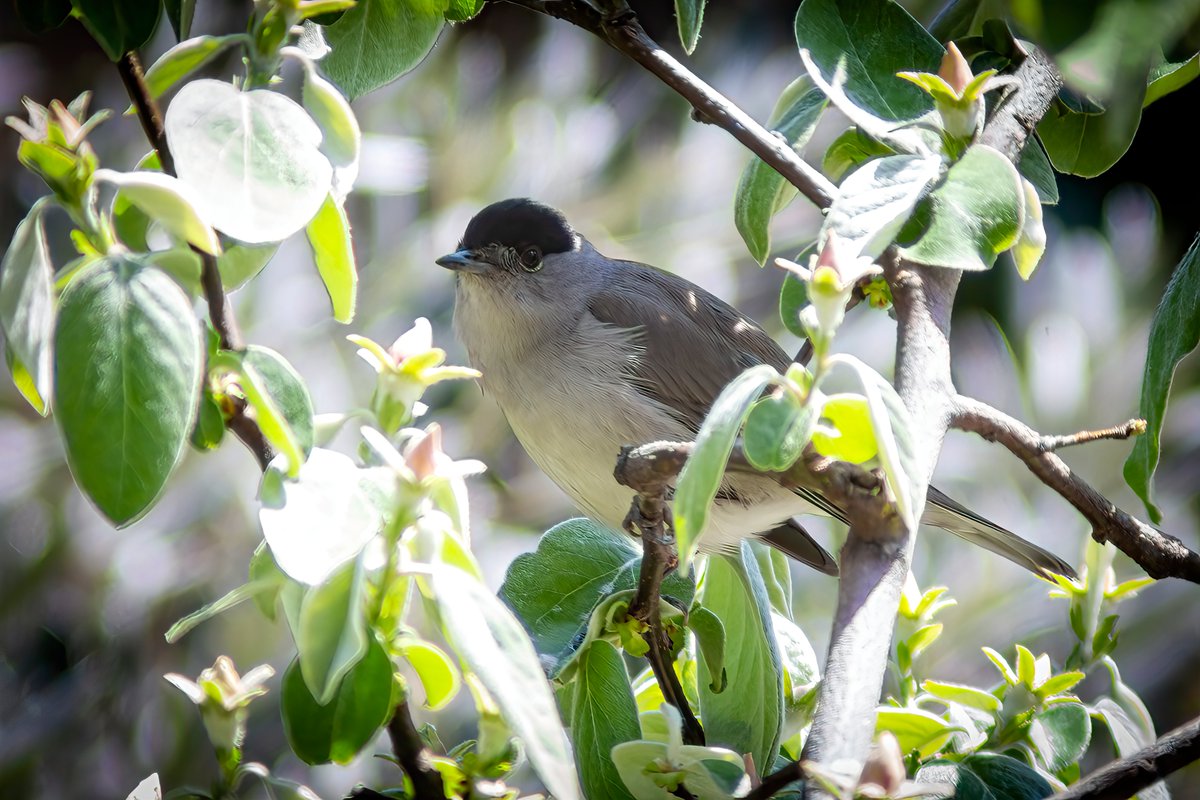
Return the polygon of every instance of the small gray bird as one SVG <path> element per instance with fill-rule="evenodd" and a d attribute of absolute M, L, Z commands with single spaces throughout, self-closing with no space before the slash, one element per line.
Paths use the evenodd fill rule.
<path fill-rule="evenodd" d="M 631 492 L 612 477 L 620 448 L 660 440 L 692 440 L 722 387 L 747 368 L 764 363 L 785 371 L 791 360 L 756 323 L 688 280 L 643 264 L 606 258 L 573 229 L 561 212 L 523 197 L 494 203 L 472 218 L 456 251 L 436 261 L 456 273 L 455 327 L 473 366 L 482 372 L 484 389 L 496 399 L 527 454 L 592 518 L 619 530 L 630 506 Z M 837 574 L 836 560 L 791 518 L 812 512 L 846 521 L 843 512 L 817 492 L 787 490 L 766 476 L 732 473 L 725 478 L 699 543 L 704 551 L 731 551 L 747 536 L 758 535 L 785 553 L 827 574 Z M 938 526 L 1038 573 L 1043 568 L 1071 576 L 1072 568 L 1054 555 L 975 514 L 931 486 L 923 522 Z"/>

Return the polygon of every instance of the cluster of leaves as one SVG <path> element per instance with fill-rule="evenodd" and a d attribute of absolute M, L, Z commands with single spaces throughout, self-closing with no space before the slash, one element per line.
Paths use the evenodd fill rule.
<path fill-rule="evenodd" d="M 1010 797 L 1044 797 L 1079 778 L 1079 762 L 1091 744 L 1094 721 L 1106 726 L 1118 756 L 1128 754 L 1154 741 L 1154 728 L 1137 694 L 1122 682 L 1111 654 L 1116 642 L 1115 615 L 1106 614 L 1111 605 L 1132 596 L 1152 580 L 1140 577 L 1115 586 L 1110 565 L 1115 548 L 1092 542 L 1089 548 L 1082 579 L 1072 580 L 1058 575 L 1051 595 L 1071 598 L 1070 628 L 1077 640 L 1063 672 L 1054 671 L 1049 654 L 1037 655 L 1018 643 L 1014 663 L 989 647 L 983 652 L 999 673 L 999 682 L 987 688 L 916 677 L 918 658 L 942 633 L 942 624 L 933 621 L 939 611 L 952 604 L 941 586 L 920 593 L 911 579 L 903 596 L 892 668 L 897 690 L 878 711 L 877 730 L 894 734 L 918 783 L 948 783 L 957 787 L 957 796 L 978 797 L 987 786 L 1007 785 Z M 1110 676 L 1108 689 L 1087 702 L 1071 692 L 1088 676 L 1102 666 Z M 1155 786 L 1140 796 L 1163 797 L 1165 790 Z"/>
<path fill-rule="evenodd" d="M 791 577 L 786 556 L 759 543 L 744 542 L 739 556 L 710 557 L 698 570 L 696 580 L 675 571 L 663 583 L 662 617 L 673 644 L 674 667 L 692 710 L 703 720 L 707 746 L 682 745 L 678 712 L 665 701 L 648 667 L 631 676 L 620 651 L 637 657 L 646 654 L 645 626 L 627 614 L 642 559 L 634 545 L 589 520 L 579 519 L 563 523 L 544 534 L 536 551 L 514 560 L 499 593 L 527 626 L 549 672 L 572 737 L 585 795 L 610 798 L 668 798 L 681 787 L 697 798 L 729 798 L 750 785 L 742 754 L 764 769 L 772 768 L 781 752 L 796 758 L 813 709 L 818 673 L 815 652 L 791 616 Z"/>

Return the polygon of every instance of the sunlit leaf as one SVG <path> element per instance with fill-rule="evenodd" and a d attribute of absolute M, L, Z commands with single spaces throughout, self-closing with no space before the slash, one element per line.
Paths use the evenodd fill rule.
<path fill-rule="evenodd" d="M 0 264 L 0 321 L 14 379 L 31 405 L 43 416 L 49 413 L 53 382 L 53 338 L 55 323 L 54 292 L 54 269 L 50 259 L 42 218 L 43 204 L 39 202 L 18 226 Z"/>
<path fill-rule="evenodd" d="M 336 695 L 345 674 L 367 654 L 369 634 L 363 610 L 364 572 L 361 557 L 337 570 L 324 583 L 306 589 L 299 609 L 298 624 L 292 631 L 296 644 L 300 669 L 305 684 L 318 703 L 327 704 Z"/>
<path fill-rule="evenodd" d="M 425 707 L 434 711 L 442 709 L 456 696 L 462 684 L 461 674 L 448 655 L 437 646 L 429 642 L 413 638 L 406 638 L 397 644 L 398 651 L 409 663 L 420 679 L 426 695 Z"/>
<path fill-rule="evenodd" d="M 347 216 L 341 205 L 330 195 L 307 226 L 306 232 L 318 270 L 333 306 L 334 317 L 338 322 L 349 323 L 354 317 L 357 295 L 357 272 Z"/>
<path fill-rule="evenodd" d="M 157 99 L 195 70 L 212 60 L 233 44 L 246 41 L 246 36 L 239 34 L 221 36 L 200 36 L 182 41 L 159 57 L 146 71 L 144 77 L 150 97 Z M 168 0 L 168 11 L 170 7 L 170 0 Z"/>
<path fill-rule="evenodd" d="M 266 90 L 240 91 L 228 83 L 204 78 L 187 83 L 169 104 L 164 125 L 180 178 L 196 190 L 196 205 L 207 222 L 228 235 L 251 244 L 279 241 L 305 226 L 314 217 L 331 188 L 332 166 L 320 150 L 322 132 L 300 105 L 281 93 Z"/>
<path fill-rule="evenodd" d="M 1054 773 L 1079 760 L 1086 751 L 1091 740 L 1091 718 L 1087 710 L 1081 703 L 1055 703 L 1035 714 L 1029 732 L 1030 739 L 1037 748 L 1048 770 Z"/>
<path fill-rule="evenodd" d="M 202 201 L 190 185 L 178 179 L 160 172 L 146 171 L 124 173 L 101 168 L 95 172 L 95 179 L 113 184 L 126 199 L 173 234 L 211 255 L 219 254 L 221 250 L 216 234 L 198 211 Z"/>
<path fill-rule="evenodd" d="M 876 716 L 876 734 L 886 731 L 895 735 L 903 753 L 916 751 L 925 759 L 942 748 L 957 729 L 940 717 L 926 711 L 915 708 L 897 708 L 885 706 L 877 709 Z"/>
<path fill-rule="evenodd" d="M 694 449 L 679 477 L 673 507 L 681 572 L 687 572 L 700 535 L 706 524 L 709 510 L 721 483 L 734 442 L 751 405 L 767 385 L 778 379 L 778 374 L 771 366 L 761 365 L 747 370 L 729 384 L 716 399 L 697 436 Z"/>
<path fill-rule="evenodd" d="M 1024 197 L 1024 219 L 1018 239 L 1012 250 L 1012 256 L 1019 275 L 1027 281 L 1039 262 L 1046 248 L 1046 237 L 1041 206 L 1036 189 L 1028 179 L 1021 179 Z"/>
<path fill-rule="evenodd" d="M 743 446 L 747 461 L 757 469 L 767 471 L 782 471 L 791 467 L 799 457 L 811 438 L 817 422 L 817 410 L 812 403 L 802 403 L 794 392 L 781 390 L 757 401 L 751 409 L 746 420 L 743 436 Z"/>

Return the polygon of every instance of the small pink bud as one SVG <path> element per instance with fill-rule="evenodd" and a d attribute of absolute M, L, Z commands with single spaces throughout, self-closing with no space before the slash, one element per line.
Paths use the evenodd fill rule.
<path fill-rule="evenodd" d="M 974 77 L 969 65 L 954 43 L 950 41 L 938 71 L 938 75 L 961 97 L 964 90 Z"/>
<path fill-rule="evenodd" d="M 892 732 L 884 731 L 873 743 L 859 779 L 859 787 L 872 784 L 882 788 L 886 796 L 891 796 L 900 789 L 906 778 L 906 771 L 903 758 L 898 741 Z"/>

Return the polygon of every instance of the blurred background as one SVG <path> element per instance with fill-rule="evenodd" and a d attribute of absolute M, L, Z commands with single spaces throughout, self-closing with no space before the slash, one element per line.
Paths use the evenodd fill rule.
<path fill-rule="evenodd" d="M 495 200 L 526 194 L 559 207 L 602 252 L 670 268 L 741 307 L 794 351 L 775 310 L 782 272 L 754 265 L 733 225 L 732 196 L 749 154 L 722 130 L 690 121 L 686 104 L 636 66 L 569 25 L 491 3 L 475 21 L 446 30 L 426 62 L 401 80 L 355 103 L 365 135 L 360 181 L 348 203 L 361 275 L 358 317 L 350 327 L 335 324 L 303 238 L 288 240 L 260 278 L 232 296 L 247 340 L 282 352 L 307 380 L 319 413 L 366 404 L 375 377 L 344 336 L 359 332 L 387 344 L 423 315 L 455 364 L 466 360 L 451 331 L 452 279 L 433 259 L 453 249 L 473 212 Z M 261 538 L 254 515 L 259 469 L 231 437 L 217 453 L 189 453 L 161 502 L 141 522 L 116 532 L 80 497 L 67 470 L 53 420 L 39 419 L 5 378 L 0 383 L 0 797 L 124 797 L 140 779 L 157 770 L 165 788 L 208 783 L 214 767 L 198 714 L 162 673 L 196 674 L 224 652 L 243 669 L 270 662 L 281 675 L 292 648 L 287 632 L 247 604 L 200 627 L 176 646 L 162 639 L 170 623 L 243 582 L 250 555 Z M 956 385 L 1048 433 L 1107 426 L 1135 416 L 1149 321 L 1171 271 L 1196 233 L 1195 160 L 1178 146 L 1180 112 L 1200 102 L 1199 83 L 1148 108 L 1131 152 L 1111 171 L 1090 182 L 1061 178 L 1062 203 L 1047 211 L 1048 253 L 1032 280 L 1023 284 L 1005 258 L 990 273 L 965 276 L 954 323 Z M 921 585 L 946 584 L 959 604 L 942 615 L 949 633 L 922 660 L 924 677 L 991 685 L 996 676 L 978 648 L 1020 642 L 1061 662 L 1072 646 L 1065 603 L 1047 599 L 1047 587 L 1009 563 L 931 529 L 918 540 L 915 573 Z M 484 459 L 491 471 L 472 485 L 474 547 L 495 588 L 515 555 L 533 548 L 542 529 L 577 512 L 520 450 L 495 405 L 472 384 L 441 384 L 426 397 L 454 455 Z M 1141 692 L 1162 732 L 1200 713 L 1200 621 L 1192 587 L 1168 580 L 1121 606 L 1119 661 L 1126 681 Z M 1083 520 L 999 447 L 952 432 L 937 467 L 938 486 L 985 515 L 1078 563 L 1089 532 Z M 791 34 L 794 5 L 762 1 L 709 5 L 704 39 L 691 62 L 699 74 L 761 121 L 801 67 Z M 9 3 L 0 4 L 0 114 L 21 114 L 20 98 L 68 100 L 87 88 L 95 91 L 94 108 L 124 109 L 128 103 L 114 68 L 77 23 L 35 39 L 22 32 Z M 1200 548 L 1200 369 L 1193 357 L 1176 374 L 1156 485 L 1167 531 Z M 366 755 L 347 767 L 307 768 L 288 753 L 272 694 L 253 705 L 245 756 L 309 784 L 324 797 L 341 797 L 358 781 L 385 786 L 395 767 Z M 1099 443 L 1063 452 L 1070 466 L 1130 512 L 1145 514 L 1120 477 L 1129 443 Z M 15 161 L 16 133 L 0 130 L 0 243 L 45 189 Z M 895 326 L 885 313 L 860 309 L 844 325 L 837 344 L 890 375 Z M 836 585 L 828 576 L 795 574 L 797 618 L 820 654 L 826 647 Z M 91 137 L 104 165 L 127 170 L 149 149 L 134 118 L 115 116 Z M 774 224 L 776 254 L 792 256 L 813 239 L 819 220 L 813 209 L 797 201 Z M 202 0 L 193 33 L 242 30 L 249 3 Z M 645 27 L 668 49 L 679 50 L 669 3 L 639 4 Z M 473 735 L 468 703 L 437 719 L 449 744 Z M 845 124 L 831 111 L 808 149 L 814 160 Z M 1200 770 L 1194 766 L 1172 779 L 1178 797 L 1200 797 Z M 65 219 L 51 214 L 50 234 L 59 265 L 66 262 Z M 148 64 L 174 42 L 165 23 L 144 55 Z M 845 532 L 815 521 L 812 530 L 835 548 Z M 1134 577 L 1138 568 L 1119 556 L 1118 578 Z M 932 3 L 905 3 L 927 21 Z M 1103 740 L 1085 770 L 1108 757 Z M 211 73 L 226 76 L 238 65 L 224 62 Z M 1179 48 L 1196 51 L 1196 31 Z"/>

